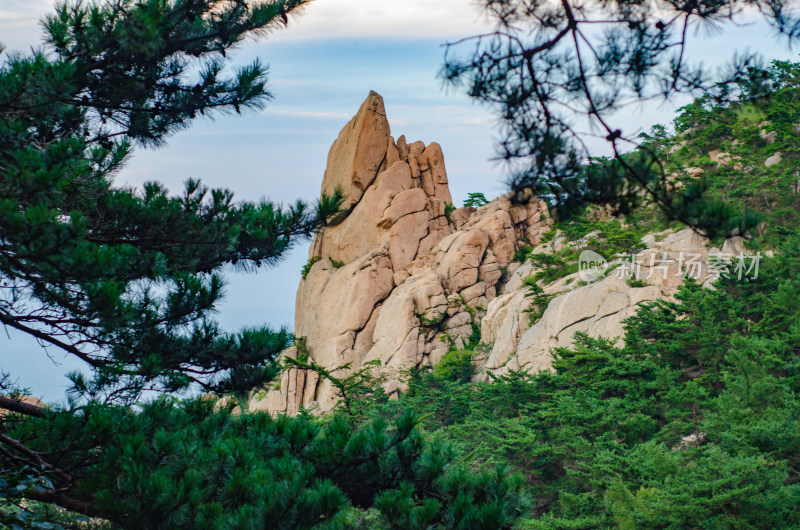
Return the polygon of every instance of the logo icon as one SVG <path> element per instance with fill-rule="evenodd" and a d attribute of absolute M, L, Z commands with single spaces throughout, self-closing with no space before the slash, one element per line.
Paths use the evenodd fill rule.
<path fill-rule="evenodd" d="M 602 278 L 609 266 L 607 260 L 599 254 L 590 250 L 583 250 L 579 257 L 579 264 L 578 275 L 581 280 L 588 283 L 596 280 Z"/>

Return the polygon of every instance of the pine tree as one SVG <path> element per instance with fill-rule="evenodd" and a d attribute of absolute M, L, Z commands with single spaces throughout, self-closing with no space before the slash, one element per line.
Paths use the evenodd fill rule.
<path fill-rule="evenodd" d="M 135 400 L 142 389 L 177 390 L 194 384 L 213 392 L 246 391 L 270 379 L 273 370 L 266 363 L 288 343 L 290 333 L 262 328 L 224 334 L 209 314 L 223 292 L 219 268 L 229 263 L 248 270 L 275 263 L 294 243 L 308 236 L 337 206 L 339 197 L 323 197 L 314 208 L 300 201 L 286 208 L 269 202 L 235 202 L 231 191 L 207 188 L 190 179 L 182 196 L 169 196 L 165 187 L 152 181 L 139 190 L 115 187 L 111 181 L 135 149 L 162 145 L 171 134 L 189 126 L 197 118 L 261 108 L 269 99 L 265 66 L 256 61 L 229 73 L 225 52 L 251 34 L 261 34 L 284 26 L 288 15 L 308 0 L 279 0 L 262 3 L 225 0 L 124 0 L 112 2 L 66 2 L 44 19 L 46 47 L 30 54 L 6 54 L 0 70 L 0 276 L 0 322 L 84 361 L 94 372 L 90 381 L 74 376 L 77 391 L 115 401 Z"/>
<path fill-rule="evenodd" d="M 686 95 L 697 98 L 702 106 L 720 105 L 734 100 L 755 101 L 773 93 L 776 86 L 754 52 L 736 56 L 721 76 L 714 76 L 700 61 L 693 61 L 687 37 L 703 26 L 721 27 L 742 21 L 748 8 L 756 8 L 770 26 L 791 45 L 800 38 L 800 18 L 786 0 L 744 2 L 735 0 L 692 2 L 614 0 L 592 3 L 569 0 L 550 2 L 535 0 L 482 0 L 482 4 L 496 30 L 448 44 L 442 76 L 451 84 L 463 87 L 469 96 L 491 108 L 501 121 L 498 157 L 508 162 L 510 171 L 509 184 L 521 201 L 527 187 L 550 202 L 563 217 L 588 204 L 611 205 L 616 213 L 628 214 L 644 203 L 654 204 L 670 219 L 678 220 L 709 235 L 745 234 L 757 221 L 720 201 L 703 196 L 707 185 L 700 180 L 682 189 L 677 187 L 661 156 L 615 122 L 621 112 L 633 105 Z M 589 135 L 606 140 L 611 156 L 601 156 L 587 145 Z"/>
<path fill-rule="evenodd" d="M 210 315 L 222 292 L 221 267 L 228 264 L 251 269 L 275 263 L 295 242 L 309 236 L 337 207 L 340 197 L 322 197 L 315 207 L 299 202 L 287 208 L 268 202 L 235 202 L 229 190 L 211 190 L 191 180 L 182 196 L 172 197 L 159 183 L 148 183 L 140 190 L 115 187 L 111 181 L 136 148 L 160 147 L 171 134 L 187 127 L 198 117 L 258 109 L 270 99 L 265 68 L 259 61 L 230 72 L 225 53 L 246 37 L 278 29 L 308 0 L 278 0 L 259 3 L 225 0 L 122 0 L 111 2 L 77 1 L 59 4 L 43 21 L 45 44 L 39 51 L 4 54 L 0 74 L 0 323 L 85 361 L 93 376 L 72 375 L 75 393 L 85 398 L 125 404 L 135 402 L 144 389 L 175 391 L 194 385 L 211 392 L 245 392 L 270 380 L 277 368 L 270 362 L 291 338 L 286 330 L 274 331 L 267 327 L 223 334 Z M 2 432 L 2 450 L 9 465 L 41 471 L 56 468 L 15 439 Z M 36 418 L 48 415 L 39 408 L 2 396 L 2 407 Z M 56 490 L 70 485 L 56 475 Z M 86 440 L 66 439 L 79 445 Z"/>
<path fill-rule="evenodd" d="M 306 415 L 273 418 L 265 412 L 235 414 L 219 400 L 197 399 L 180 402 L 166 397 L 141 406 L 141 410 L 93 403 L 72 412 L 49 412 L 43 420 L 13 426 L 14 437 L 28 440 L 32 451 L 54 458 L 59 464 L 25 480 L 32 470 L 18 466 L 4 469 L 5 484 L 0 481 L 0 523 L 13 524 L 20 512 L 9 514 L 19 498 L 57 504 L 73 511 L 106 519 L 121 528 L 268 528 L 283 529 L 360 527 L 365 528 L 509 528 L 521 510 L 520 479 L 501 470 L 473 472 L 455 463 L 451 444 L 428 440 L 417 427 L 419 419 L 412 413 L 401 413 L 390 421 L 379 419 L 353 427 L 342 415 L 323 422 Z"/>

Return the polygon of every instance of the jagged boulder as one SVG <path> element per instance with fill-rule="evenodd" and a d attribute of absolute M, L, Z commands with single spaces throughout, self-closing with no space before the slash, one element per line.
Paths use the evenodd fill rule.
<path fill-rule="evenodd" d="M 391 261 L 384 246 L 368 252 L 357 260 L 338 268 L 328 259 L 321 260 L 314 264 L 298 289 L 295 314 L 295 336 L 304 337 L 307 346 L 315 361 L 326 367 L 335 367 L 355 360 L 351 353 L 358 336 L 365 333 L 375 308 L 390 294 L 394 286 Z"/>
<path fill-rule="evenodd" d="M 359 202 L 366 189 L 372 184 L 381 168 L 386 167 L 386 160 L 390 139 L 390 130 L 382 97 L 371 91 L 358 112 L 342 130 L 329 151 L 323 183 L 323 191 L 330 193 L 339 186 L 347 195 L 345 211 Z"/>
<path fill-rule="evenodd" d="M 440 147 L 434 143 L 426 147 L 421 141 L 408 146 L 403 136 L 396 143 L 391 136 L 381 96 L 372 91 L 357 114 L 342 130 L 330 150 L 321 190 L 329 193 L 338 187 L 345 191 L 347 196 L 342 216 L 315 236 L 310 252 L 310 256 L 322 256 L 347 263 L 356 260 L 370 250 L 387 244 L 394 261 L 395 269 L 400 269 L 418 256 L 423 255 L 451 231 L 445 215 L 445 205 L 451 202 L 443 156 Z"/>

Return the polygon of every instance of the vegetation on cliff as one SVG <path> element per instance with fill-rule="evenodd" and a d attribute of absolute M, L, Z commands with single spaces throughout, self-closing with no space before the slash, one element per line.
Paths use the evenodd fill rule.
<path fill-rule="evenodd" d="M 755 246 L 776 247 L 800 222 L 800 173 L 797 168 L 800 157 L 800 63 L 775 61 L 763 71 L 763 81 L 770 94 L 746 98 L 730 104 L 721 104 L 708 97 L 700 98 L 682 109 L 672 125 L 673 133 L 658 125 L 642 137 L 645 147 L 657 152 L 664 161 L 666 169 L 679 187 L 698 186 L 707 195 L 726 202 L 739 216 L 752 215 L 757 225 L 749 233 Z"/>
<path fill-rule="evenodd" d="M 746 246 L 753 251 L 774 249 L 800 225 L 800 172 L 797 168 L 800 149 L 800 63 L 776 61 L 763 71 L 763 82 L 770 87 L 771 95 L 721 103 L 709 97 L 699 98 L 681 109 L 671 126 L 656 125 L 647 133 L 641 133 L 642 147 L 622 157 L 634 160 L 643 149 L 655 153 L 662 162 L 672 188 L 679 190 L 691 189 L 709 199 L 724 202 L 730 215 L 745 220 L 752 228 L 746 232 Z M 515 262 L 530 260 L 541 269 L 530 279 L 530 284 L 544 285 L 577 271 L 579 252 L 590 249 L 610 261 L 621 255 L 628 256 L 644 249 L 640 237 L 683 225 L 670 219 L 662 209 L 645 200 L 636 210 L 620 216 L 609 216 L 607 207 L 600 209 L 584 205 L 556 222 L 546 242 L 561 236 L 567 242 L 581 242 L 576 246 L 567 246 L 550 254 L 532 254 L 533 246 L 522 245 L 515 255 Z M 719 245 L 724 239 L 716 236 L 711 242 Z"/>
<path fill-rule="evenodd" d="M 717 105 L 768 97 L 776 88 L 766 75 L 756 51 L 737 53 L 725 67 L 713 72 L 690 54 L 689 35 L 700 28 L 750 21 L 748 13 L 758 12 L 770 28 L 790 45 L 800 37 L 800 17 L 783 1 L 717 1 L 702 3 L 611 1 L 599 6 L 565 0 L 555 3 L 518 0 L 484 0 L 480 2 L 495 30 L 447 44 L 443 78 L 495 112 L 500 126 L 498 157 L 508 162 L 510 187 L 516 191 L 529 189 L 552 203 L 561 218 L 587 205 L 610 206 L 615 213 L 632 213 L 645 202 L 653 204 L 671 220 L 678 220 L 709 235 L 733 235 L 753 228 L 752 218 L 737 215 L 724 200 L 701 193 L 701 188 L 693 186 L 676 189 L 659 153 L 648 148 L 616 124 L 622 111 L 641 103 L 687 96 L 705 98 Z M 611 155 L 600 159 L 585 138 L 585 130 L 605 140 Z M 634 156 L 628 154 L 639 146 Z"/>
<path fill-rule="evenodd" d="M 800 355 L 800 305 L 800 234 L 797 230 L 800 201 L 795 167 L 800 136 L 796 64 L 774 63 L 768 72 L 779 88 L 777 97 L 713 107 L 701 99 L 682 109 L 672 134 L 657 126 L 645 139 L 650 149 L 658 149 L 678 181 L 696 183 L 740 212 L 753 211 L 760 222 L 747 244 L 753 252 L 774 250 L 774 258 L 761 258 L 757 277 L 724 276 L 711 291 L 688 279 L 673 301 L 648 302 L 626 323 L 625 346 L 579 334 L 574 347 L 556 349 L 552 372 L 533 374 L 513 371 L 499 377 L 487 373 L 483 382 L 472 382 L 473 360 L 481 351 L 453 350 L 437 368 L 410 371 L 407 380 L 410 389 L 394 402 L 377 392 L 363 394 L 362 402 L 352 405 L 359 419 L 391 418 L 409 409 L 424 415 L 423 427 L 431 436 L 452 441 L 462 463 L 477 469 L 498 465 L 521 474 L 531 503 L 514 528 L 738 528 L 793 527 L 800 524 Z M 651 206 L 622 219 L 603 220 L 589 214 L 564 217 L 553 227 L 572 241 L 590 235 L 590 247 L 609 258 L 618 252 L 636 252 L 639 236 L 666 228 L 670 223 Z M 543 270 L 528 283 L 531 288 L 574 271 L 576 254 L 569 246 L 561 253 L 536 255 L 522 249 L 517 260 L 534 260 Z"/>
<path fill-rule="evenodd" d="M 410 409 L 424 415 L 424 428 L 435 437 L 453 441 L 462 463 L 475 467 L 501 466 L 522 474 L 533 507 L 517 522 L 517 528 L 719 528 L 789 527 L 800 524 L 800 351 L 800 310 L 795 301 L 800 288 L 800 235 L 794 234 L 783 243 L 776 257 L 762 262 L 758 278 L 744 281 L 733 278 L 721 281 L 713 291 L 691 282 L 686 283 L 673 302 L 660 301 L 644 305 L 626 325 L 625 347 L 616 347 L 612 341 L 580 335 L 574 348 L 556 350 L 553 371 L 534 374 L 515 372 L 475 384 L 462 375 L 471 366 L 469 356 L 461 354 L 451 360 L 462 363 L 461 369 L 412 371 L 408 377 L 409 390 L 395 402 L 373 396 L 359 408 L 363 418 L 392 418 Z"/>

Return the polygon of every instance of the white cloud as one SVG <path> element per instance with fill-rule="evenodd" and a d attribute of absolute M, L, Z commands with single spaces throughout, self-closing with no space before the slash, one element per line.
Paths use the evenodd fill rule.
<path fill-rule="evenodd" d="M 54 3 L 54 0 L 0 0 L 0 42 L 7 47 L 7 50 L 22 50 L 40 44 L 42 32 L 39 23 L 40 18 L 49 11 Z"/>
<path fill-rule="evenodd" d="M 458 38 L 488 30 L 489 25 L 474 0 L 406 0 L 402 2 L 395 0 L 316 0 L 306 7 L 302 14 L 291 19 L 288 29 L 276 33 L 271 38 L 277 40 L 304 40 L 336 38 L 385 38 L 389 39 Z"/>
<path fill-rule="evenodd" d="M 269 40 L 286 41 L 355 38 L 408 39 L 455 39 L 485 31 L 489 28 L 489 24 L 474 0 L 406 0 L 402 2 L 395 0 L 316 0 L 305 7 L 299 15 L 291 16 L 288 28 L 276 32 Z M 56 0 L 0 0 L 0 40 L 11 49 L 23 49 L 40 44 L 41 32 L 38 23 L 39 19 L 51 9 Z"/>
<path fill-rule="evenodd" d="M 35 23 L 41 15 L 45 13 L 55 2 L 51 0 L 4 0 L 0 6 L 0 21 L 27 19 Z"/>

